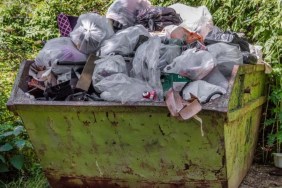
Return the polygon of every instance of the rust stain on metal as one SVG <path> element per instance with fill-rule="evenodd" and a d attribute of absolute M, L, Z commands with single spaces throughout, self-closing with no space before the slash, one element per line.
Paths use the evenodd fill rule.
<path fill-rule="evenodd" d="M 117 121 L 113 121 L 111 122 L 112 126 L 116 127 L 117 125 L 118 127 L 118 122 Z"/>
<path fill-rule="evenodd" d="M 160 131 L 163 136 L 165 136 L 165 134 L 161 127 L 161 125 L 158 126 Z"/>
<path fill-rule="evenodd" d="M 80 114 L 80 111 L 77 111 L 77 114 L 76 112 L 78 120 L 80 121 L 80 116 L 79 118 Z"/>
<path fill-rule="evenodd" d="M 157 170 L 146 163 L 145 162 L 141 162 L 140 165 L 141 168 L 150 170 L 151 171 L 155 171 Z"/>
<path fill-rule="evenodd" d="M 83 125 L 87 127 L 89 127 L 91 122 L 86 120 L 87 121 L 83 121 Z"/>
<path fill-rule="evenodd" d="M 97 122 L 96 116 L 94 111 L 92 111 L 92 114 L 94 119 L 94 123 L 98 123 Z"/>
<path fill-rule="evenodd" d="M 147 188 L 153 187 L 174 188 L 179 188 L 186 187 L 191 184 L 187 184 L 183 179 L 177 182 L 164 183 L 160 182 L 134 181 L 130 181 L 132 182 L 125 181 L 118 179 L 102 178 L 76 177 L 67 176 L 63 176 L 58 179 L 48 176 L 48 179 L 52 187 L 57 188 L 64 188 L 68 187 L 73 188 L 81 188 L 79 187 L 90 188 L 94 187 L 97 188 L 126 188 L 135 187 L 138 183 L 138 187 Z M 209 188 L 210 186 L 210 182 L 206 181 L 196 181 L 198 182 L 193 182 L 193 187 L 200 188 Z M 218 181 L 218 183 L 224 186 L 226 185 L 226 182 L 224 182 Z"/>
<path fill-rule="evenodd" d="M 132 174 L 133 176 L 134 172 L 133 169 L 127 166 L 127 168 L 126 166 L 124 170 L 123 168 L 123 173 L 130 174 Z"/>

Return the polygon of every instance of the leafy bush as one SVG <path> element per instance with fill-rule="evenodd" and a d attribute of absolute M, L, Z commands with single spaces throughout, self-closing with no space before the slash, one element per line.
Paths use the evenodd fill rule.
<path fill-rule="evenodd" d="M 4 180 L 12 176 L 7 176 L 7 173 L 12 174 L 16 177 L 19 175 L 21 176 L 27 174 L 32 174 L 37 173 L 40 168 L 36 167 L 37 162 L 33 148 L 31 144 L 28 139 L 28 136 L 20 121 L 12 124 L 8 123 L 0 125 L 0 172 L 5 176 L 0 179 Z"/>

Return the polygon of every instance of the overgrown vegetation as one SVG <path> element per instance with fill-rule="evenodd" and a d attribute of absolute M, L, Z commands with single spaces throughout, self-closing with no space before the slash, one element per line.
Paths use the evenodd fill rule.
<path fill-rule="evenodd" d="M 38 52 L 42 47 L 42 42 L 55 37 L 59 36 L 56 23 L 56 16 L 61 12 L 71 15 L 77 15 L 94 10 L 104 13 L 112 1 L 110 0 L 95 0 L 91 1 L 79 0 L 9 0 L 0 2 L 0 68 L 1 72 L 0 77 L 0 171 L 7 168 L 9 172 L 5 172 L 5 174 L 10 173 L 17 177 L 29 174 L 34 175 L 40 170 L 34 153 L 25 131 L 21 129 L 22 125 L 19 120 L 6 110 L 6 103 L 12 87 L 17 70 L 22 60 L 34 58 Z M 223 29 L 227 29 L 238 32 L 244 32 L 251 43 L 255 43 L 259 45 L 263 46 L 264 56 L 265 60 L 271 64 L 273 68 L 273 72 L 270 77 L 268 101 L 264 115 L 265 119 L 261 132 L 262 137 L 259 151 L 263 154 L 261 158 L 264 162 L 268 162 L 270 152 L 281 150 L 282 136 L 282 79 L 281 50 L 282 42 L 281 33 L 282 23 L 281 21 L 282 13 L 281 9 L 282 1 L 278 0 L 254 0 L 248 1 L 224 0 L 191 0 L 187 1 L 165 0 L 152 0 L 152 4 L 166 6 L 178 2 L 193 6 L 207 5 L 213 16 L 214 24 Z M 13 148 L 7 151 L 7 144 L 10 144 Z M 18 129 L 23 131 L 18 133 Z M 1 171 L 0 176 L 4 174 Z"/>

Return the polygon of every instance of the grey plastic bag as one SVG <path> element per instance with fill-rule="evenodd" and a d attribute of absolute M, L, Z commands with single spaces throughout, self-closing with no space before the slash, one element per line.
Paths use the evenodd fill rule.
<path fill-rule="evenodd" d="M 181 48 L 180 46 L 171 44 L 172 45 L 166 45 L 162 44 L 161 46 L 160 53 L 160 62 L 158 66 L 158 69 L 159 67 L 161 71 L 162 70 L 169 64 L 172 63 L 175 58 L 181 55 Z"/>
<path fill-rule="evenodd" d="M 203 78 L 209 74 L 215 66 L 216 64 L 216 60 L 209 52 L 202 50 L 198 50 L 194 48 L 195 49 L 189 49 L 183 52 L 182 55 L 175 58 L 172 63 L 166 66 L 163 71 L 167 73 L 173 73 L 178 74 L 182 76 L 190 78 L 192 80 L 199 80 Z"/>
<path fill-rule="evenodd" d="M 223 88 L 219 86 L 214 85 L 202 80 L 198 80 L 188 84 L 183 90 L 183 99 L 185 100 L 189 100 L 192 98 L 191 94 L 197 97 L 201 103 L 205 103 L 209 101 L 209 98 L 214 99 L 226 93 L 226 90 Z"/>
<path fill-rule="evenodd" d="M 142 96 L 144 92 L 149 92 L 153 90 L 153 88 L 147 83 L 138 79 L 128 77 L 127 75 L 120 73 L 106 77 L 98 83 L 94 84 L 94 88 L 97 92 L 101 93 L 100 97 L 105 100 L 108 101 L 116 102 L 120 102 L 123 104 L 128 103 L 132 103 L 142 101 L 147 101 L 150 99 L 146 99 Z"/>
<path fill-rule="evenodd" d="M 203 80 L 211 84 L 219 86 L 227 90 L 228 86 L 228 79 L 224 77 L 222 73 L 218 70 L 218 67 L 215 67 L 207 76 L 203 78 Z"/>
<path fill-rule="evenodd" d="M 77 49 L 69 37 L 61 37 L 59 38 L 55 38 L 48 41 L 47 42 L 43 48 L 39 53 L 35 59 L 35 64 L 37 67 L 44 68 L 44 67 L 48 69 L 49 68 L 56 62 L 59 61 L 66 61 L 75 62 L 86 61 L 88 56 L 84 54 L 77 50 Z"/>
<path fill-rule="evenodd" d="M 149 33 L 145 27 L 141 25 L 136 25 L 120 31 L 118 32 L 109 39 L 104 41 L 102 44 L 101 49 L 101 56 L 105 56 L 114 53 L 122 55 L 126 55 L 132 53 L 138 41 L 140 35 L 150 37 Z"/>
<path fill-rule="evenodd" d="M 123 25 L 123 28 L 126 28 L 134 25 L 135 24 L 138 11 L 139 10 L 146 9 L 150 7 L 151 5 L 149 1 L 147 0 L 115 0 L 111 6 L 109 8 L 106 14 L 106 18 L 111 19 L 118 22 Z"/>
<path fill-rule="evenodd" d="M 115 55 L 117 56 L 110 56 L 102 58 L 94 62 L 96 64 L 92 78 L 93 83 L 97 83 L 99 82 L 106 77 L 107 77 L 114 74 L 120 73 L 127 74 L 126 62 L 125 61 L 123 57 L 119 55 Z"/>
<path fill-rule="evenodd" d="M 80 51 L 86 54 L 88 54 L 96 52 L 100 46 L 103 41 L 111 37 L 114 33 L 114 32 L 107 19 L 106 18 L 95 13 L 86 13 L 88 14 L 83 14 L 79 16 L 76 26 L 70 34 L 70 36 L 72 40 Z"/>
<path fill-rule="evenodd" d="M 237 46 L 230 45 L 225 43 L 215 43 L 217 44 L 208 45 L 207 48 L 210 53 L 216 58 L 217 62 L 216 64 L 221 73 L 226 77 L 230 77 L 232 72 L 233 66 L 236 65 L 242 65 L 243 63 L 243 57 L 241 52 Z"/>
<path fill-rule="evenodd" d="M 159 59 L 160 55 L 161 39 L 158 37 L 152 37 L 147 41 L 140 46 L 137 50 L 135 56 L 133 60 L 133 67 L 131 73 L 132 77 L 137 78 L 146 82 L 153 87 L 153 88 L 157 93 L 159 100 L 163 100 L 163 89 L 161 84 L 160 75 L 160 70 L 158 67 L 160 61 Z"/>

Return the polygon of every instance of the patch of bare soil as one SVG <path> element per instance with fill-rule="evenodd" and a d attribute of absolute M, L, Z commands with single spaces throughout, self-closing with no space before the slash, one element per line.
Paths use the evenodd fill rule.
<path fill-rule="evenodd" d="M 273 166 L 259 165 L 256 164 L 252 165 L 247 175 L 240 186 L 240 188 L 282 188 L 282 169 L 276 168 Z M 274 172 L 277 175 L 273 175 Z"/>

